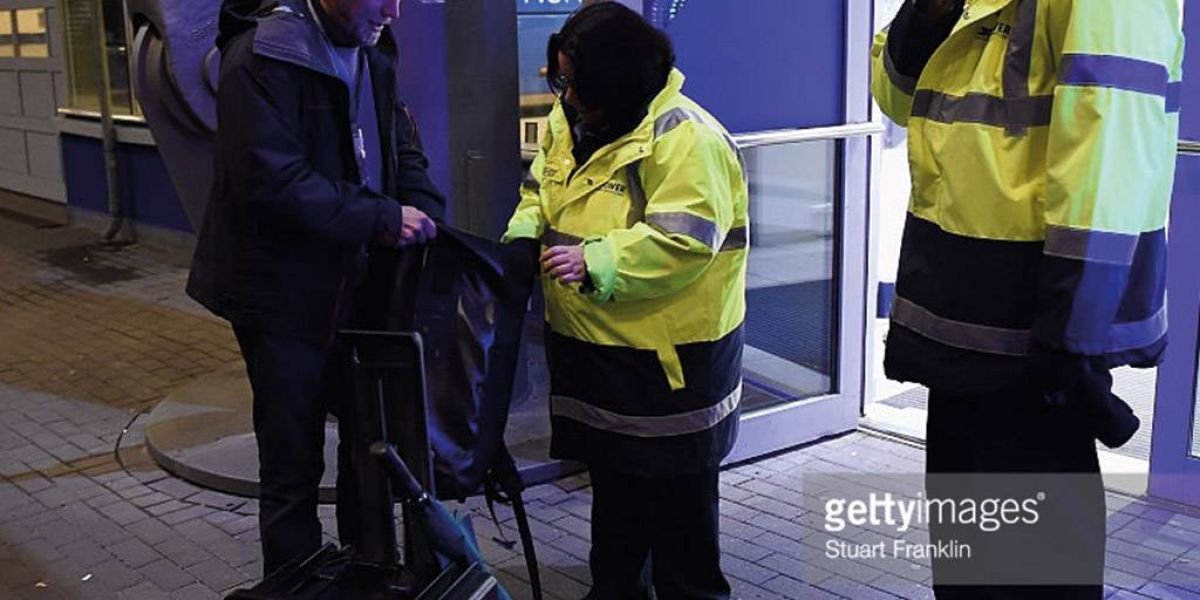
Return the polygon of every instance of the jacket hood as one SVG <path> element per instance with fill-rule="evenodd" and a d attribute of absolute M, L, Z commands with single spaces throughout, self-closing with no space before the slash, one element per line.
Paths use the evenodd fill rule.
<path fill-rule="evenodd" d="M 222 49 L 234 37 L 238 34 L 255 27 L 257 19 L 278 4 L 278 0 L 223 0 L 220 11 L 218 25 L 218 35 L 215 42 L 217 48 Z"/>
<path fill-rule="evenodd" d="M 309 3 L 303 0 L 224 0 L 221 10 L 218 36 L 215 44 L 223 53 L 226 45 L 236 36 L 249 30 L 256 29 L 254 48 L 255 53 L 294 63 L 313 70 L 337 77 L 330 54 L 325 48 L 328 43 L 316 22 L 316 16 L 309 14 Z M 398 48 L 393 36 L 391 26 L 387 26 L 376 46 L 362 48 L 370 59 L 376 52 L 389 61 L 394 62 L 398 55 Z"/>

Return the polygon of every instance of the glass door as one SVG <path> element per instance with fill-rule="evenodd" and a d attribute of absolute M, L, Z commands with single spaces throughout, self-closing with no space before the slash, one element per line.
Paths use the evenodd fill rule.
<path fill-rule="evenodd" d="M 866 295 L 867 168 L 870 136 L 878 130 L 874 125 L 851 125 L 820 129 L 735 136 L 743 148 L 751 196 L 751 246 L 747 282 L 747 307 L 742 431 L 729 462 L 736 462 L 856 428 L 860 413 L 863 383 Z"/>
<path fill-rule="evenodd" d="M 644 0 L 646 17 L 673 38 L 679 67 L 688 79 L 683 90 L 718 118 L 731 132 L 744 157 L 750 191 L 750 234 L 742 422 L 738 442 L 727 462 L 738 462 L 856 428 L 860 414 L 864 383 L 865 315 L 875 307 L 867 295 L 869 172 L 871 144 L 883 128 L 870 122 L 869 90 L 871 19 L 871 0 L 759 0 L 755 2 L 703 2 L 687 0 Z"/>
<path fill-rule="evenodd" d="M 739 440 L 728 462 L 741 461 L 854 429 L 858 425 L 864 392 L 866 315 L 875 308 L 867 293 L 870 147 L 883 128 L 870 122 L 869 92 L 870 0 L 823 0 L 809 4 L 776 1 L 739 5 L 761 39 L 794 41 L 776 55 L 802 58 L 772 62 L 769 52 L 747 51 L 758 62 L 741 70 L 729 64 L 741 92 L 719 80 L 698 81 L 697 88 L 717 108 L 741 106 L 747 109 L 733 117 L 717 114 L 733 129 L 744 156 L 750 190 L 751 244 L 748 275 L 743 415 Z M 772 28 L 792 14 L 843 22 L 842 30 L 824 40 L 772 34 Z M 680 28 L 688 27 L 689 12 L 719 11 L 718 4 L 674 2 L 656 15 L 660 20 L 677 19 Z M 809 126 L 767 130 L 791 119 Z M 836 57 L 844 61 L 840 70 L 829 70 Z M 679 49 L 681 60 L 686 63 L 690 48 Z M 801 48 L 802 44 L 825 45 L 824 53 L 817 47 Z M 763 11 L 752 15 L 750 5 Z M 760 41 L 739 40 L 751 46 Z M 744 95 L 754 85 L 757 93 Z"/>
<path fill-rule="evenodd" d="M 1178 165 L 1179 172 L 1171 217 L 1168 262 L 1168 319 L 1171 329 L 1170 344 L 1164 364 L 1160 367 L 1154 437 L 1151 455 L 1150 491 L 1154 495 L 1200 506 L 1200 391 L 1198 384 L 1200 361 L 1200 275 L 1195 266 L 1195 257 L 1200 254 L 1200 239 L 1193 234 L 1200 229 L 1200 143 L 1183 145 Z"/>
<path fill-rule="evenodd" d="M 1195 266 L 1195 257 L 1200 255 L 1200 238 L 1195 235 L 1200 229 L 1200 9 L 1191 2 L 1185 11 L 1185 32 L 1189 41 L 1185 63 L 1183 86 L 1178 95 L 1181 102 L 1182 129 L 1175 194 L 1172 204 L 1168 253 L 1168 320 L 1171 329 L 1170 345 L 1159 375 L 1154 434 L 1151 457 L 1149 489 L 1153 495 L 1200 506 L 1200 273 Z"/>

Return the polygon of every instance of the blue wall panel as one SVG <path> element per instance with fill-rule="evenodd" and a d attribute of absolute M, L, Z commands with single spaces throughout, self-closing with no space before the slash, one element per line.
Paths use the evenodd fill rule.
<path fill-rule="evenodd" d="M 122 195 L 126 198 L 126 206 L 130 207 L 129 215 L 137 221 L 180 231 L 190 232 L 191 228 L 164 163 L 155 147 L 136 145 L 120 145 L 118 151 L 118 159 L 121 170 Z"/>
<path fill-rule="evenodd" d="M 1187 56 L 1185 62 L 1183 90 L 1183 109 L 1181 114 L 1182 124 L 1182 138 L 1195 141 L 1200 141 L 1200 2 L 1193 0 L 1187 4 L 1185 12 L 1185 31 L 1187 38 Z"/>
<path fill-rule="evenodd" d="M 99 212 L 108 212 L 105 169 L 99 141 L 92 138 L 64 134 L 60 136 L 68 204 L 73 207 Z"/>
<path fill-rule="evenodd" d="M 117 150 L 120 192 L 126 216 L 139 222 L 179 231 L 190 232 L 191 228 L 164 164 L 155 147 L 121 144 Z M 108 213 L 107 184 L 101 140 L 93 138 L 64 134 L 61 138 L 68 202 L 70 206 L 101 213 Z"/>
<path fill-rule="evenodd" d="M 731 131 L 738 132 L 844 124 L 846 0 L 691 0 L 682 4 L 676 0 L 654 0 L 662 6 L 676 5 L 677 11 L 665 26 L 675 43 L 679 66 L 688 78 L 685 92 L 720 119 Z M 648 14 L 663 11 L 650 4 Z"/>

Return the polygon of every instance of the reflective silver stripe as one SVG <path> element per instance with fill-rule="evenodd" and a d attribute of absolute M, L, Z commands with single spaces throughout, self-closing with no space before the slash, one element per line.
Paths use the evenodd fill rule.
<path fill-rule="evenodd" d="M 641 438 L 658 438 L 691 434 L 711 429 L 733 413 L 739 405 L 742 392 L 742 383 L 740 380 L 735 390 L 712 406 L 692 411 L 662 416 L 638 416 L 624 415 L 603 409 L 574 398 L 558 395 L 551 395 L 551 410 L 553 416 L 567 418 L 604 431 Z"/>
<path fill-rule="evenodd" d="M 1044 253 L 1050 255 L 1078 260 L 1123 265 L 1132 264 L 1140 236 L 1108 232 L 1084 230 L 1057 226 L 1047 226 Z"/>
<path fill-rule="evenodd" d="M 533 175 L 531 171 L 526 171 L 521 184 L 523 189 L 537 193 L 540 191 L 540 183 Z"/>
<path fill-rule="evenodd" d="M 549 246 L 572 245 L 578 245 L 583 243 L 584 239 L 574 235 L 563 233 L 547 227 L 544 231 L 541 237 L 542 244 Z"/>
<path fill-rule="evenodd" d="M 963 349 L 1002 355 L 1017 356 L 1027 356 L 1031 340 L 1031 332 L 1027 330 L 1009 329 L 966 323 L 943 318 L 904 298 L 896 296 L 893 303 L 891 319 L 894 323 L 905 327 L 927 338 L 946 345 Z"/>
<path fill-rule="evenodd" d="M 1110 337 L 1114 342 L 1107 352 L 1119 352 L 1146 347 L 1166 335 L 1168 327 L 1167 308 L 1165 304 L 1155 315 L 1141 321 L 1133 322 L 1115 323 L 1112 328 Z"/>
<path fill-rule="evenodd" d="M 1009 38 L 1003 78 L 1004 94 L 1006 98 L 1024 98 L 1030 95 L 1029 84 L 1032 56 L 1032 48 L 1035 40 L 1038 0 L 1017 0 L 1017 14 Z"/>
<path fill-rule="evenodd" d="M 697 113 L 689 109 L 681 107 L 677 107 L 670 110 L 657 118 L 654 125 L 655 133 L 655 137 L 661 137 L 673 130 L 681 124 L 688 121 L 695 121 L 700 123 L 704 123 L 703 118 Z"/>
<path fill-rule="evenodd" d="M 644 219 L 647 197 L 640 176 L 640 167 L 642 162 L 640 159 L 626 166 L 626 171 L 628 182 L 628 186 L 630 197 L 630 205 L 627 216 L 627 227 L 631 227 Z"/>
<path fill-rule="evenodd" d="M 726 237 L 720 249 L 721 252 L 732 250 L 747 248 L 747 228 L 743 226 L 732 228 Z"/>
<path fill-rule="evenodd" d="M 1009 37 L 1006 60 L 1003 78 L 1004 96 L 1008 99 L 1028 98 L 1030 94 L 1029 81 L 1032 59 L 1032 47 L 1034 42 L 1038 4 L 1037 0 L 1018 0 L 1016 19 Z M 1018 125 L 1008 127 L 1007 134 L 1017 136 L 1024 135 L 1029 127 Z"/>
<path fill-rule="evenodd" d="M 669 234 L 680 234 L 689 236 L 715 250 L 721 246 L 722 234 L 717 224 L 711 221 L 689 213 L 681 212 L 660 212 L 646 215 L 645 222 Z"/>
<path fill-rule="evenodd" d="M 974 93 L 959 97 L 924 89 L 917 91 L 914 100 L 912 116 L 950 124 L 964 122 L 976 123 L 1018 130 L 1032 127 L 1049 126 L 1052 116 L 1054 96 L 1032 96 L 1010 99 Z"/>
<path fill-rule="evenodd" d="M 914 94 L 917 86 L 917 79 L 900 73 L 897 69 L 892 58 L 891 54 L 886 47 L 883 49 L 885 71 L 891 83 L 901 91 L 910 96 Z"/>
<path fill-rule="evenodd" d="M 656 119 L 654 124 L 656 138 L 663 136 L 673 130 L 681 124 L 688 121 L 693 121 L 704 125 L 724 139 L 736 156 L 740 166 L 745 170 L 744 161 L 740 149 L 732 138 L 710 122 L 702 115 L 690 109 L 682 107 L 676 107 L 668 111 Z"/>

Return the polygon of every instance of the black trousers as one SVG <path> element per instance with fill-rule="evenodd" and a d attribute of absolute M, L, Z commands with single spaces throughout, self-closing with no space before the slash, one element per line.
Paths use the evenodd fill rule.
<path fill-rule="evenodd" d="M 721 570 L 718 530 L 718 471 L 712 470 L 674 477 L 643 477 L 594 467 L 591 471 L 593 494 L 590 565 L 593 584 L 588 600 L 623 600 L 649 598 L 649 579 L 659 600 L 730 598 L 731 589 Z"/>
<path fill-rule="evenodd" d="M 956 395 L 930 390 L 927 429 L 927 489 L 929 497 L 942 497 L 962 491 L 962 479 L 970 479 L 976 492 L 1023 498 L 1043 492 L 1047 500 L 1039 503 L 1040 526 L 1031 530 L 1007 527 L 993 534 L 930 523 L 931 542 L 948 542 L 964 533 L 993 551 L 983 563 L 967 564 L 972 573 L 995 577 L 990 583 L 1032 583 L 1023 579 L 1031 573 L 1074 573 L 1072 585 L 958 585 L 964 563 L 933 559 L 934 593 L 939 600 L 972 599 L 1102 599 L 1106 533 L 1103 483 L 1100 476 L 1096 443 L 1083 419 L 1070 407 L 1049 406 L 1038 391 L 1018 390 L 977 395 Z M 944 474 L 983 474 L 974 478 L 948 477 Z M 1083 393 L 1083 385 L 1069 393 Z M 1061 584 L 1057 579 L 1042 580 Z"/>
<path fill-rule="evenodd" d="M 326 416 L 352 391 L 348 360 L 339 342 L 323 345 L 235 326 L 235 332 L 246 366 L 253 393 L 253 420 L 259 454 L 260 495 L 259 520 L 265 576 L 296 558 L 310 555 L 321 547 L 321 525 L 317 517 L 318 491 L 324 468 L 324 444 Z M 347 443 L 338 443 L 339 464 L 337 520 L 340 539 L 344 545 L 354 544 L 356 529 L 354 514 L 357 491 L 352 477 Z M 339 439 L 353 439 L 345 418 L 339 421 Z"/>

